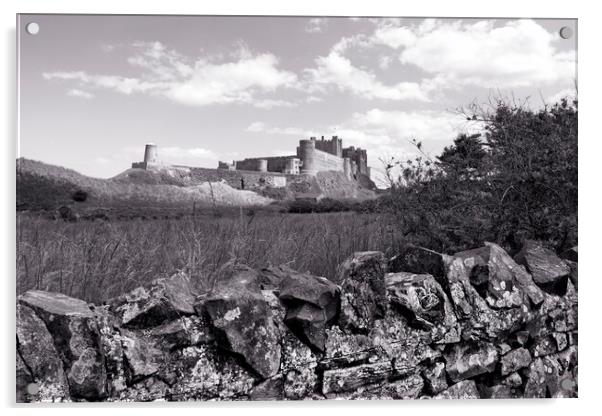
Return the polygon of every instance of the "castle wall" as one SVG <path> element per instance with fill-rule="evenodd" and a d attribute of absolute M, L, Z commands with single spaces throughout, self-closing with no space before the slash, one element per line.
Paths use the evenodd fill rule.
<path fill-rule="evenodd" d="M 342 157 L 342 139 L 340 139 L 336 136 L 334 136 L 329 140 L 325 140 L 323 135 L 320 140 L 315 140 L 315 145 L 316 149 L 329 153 L 338 157 Z M 316 138 L 311 138 L 314 139 Z"/>
<path fill-rule="evenodd" d="M 367 153 L 365 149 L 357 148 L 351 146 L 342 150 L 344 157 L 348 157 L 355 162 L 356 168 L 354 170 L 354 174 L 358 174 L 369 175 L 369 172 L 367 164 Z"/>
<path fill-rule="evenodd" d="M 299 165 L 300 167 L 300 161 L 294 154 L 289 156 L 280 156 L 256 158 L 248 158 L 241 161 L 236 161 L 235 164 L 237 170 L 245 170 L 265 172 L 274 172 L 290 174 L 299 174 L 300 172 Z"/>
<path fill-rule="evenodd" d="M 343 171 L 343 159 L 329 153 L 316 149 L 316 140 L 301 140 L 300 145 L 297 149 L 297 155 L 302 162 L 301 173 L 305 174 L 314 175 L 319 171 Z"/>
<path fill-rule="evenodd" d="M 245 189 L 250 189 L 267 185 L 274 187 L 282 187 L 286 186 L 287 180 L 287 175 L 271 172 L 264 172 L 237 170 L 215 169 L 207 168 L 189 167 L 191 177 L 198 181 L 205 181 L 218 182 L 223 180 L 235 189 L 241 189 L 242 186 L 241 179 L 244 180 Z"/>

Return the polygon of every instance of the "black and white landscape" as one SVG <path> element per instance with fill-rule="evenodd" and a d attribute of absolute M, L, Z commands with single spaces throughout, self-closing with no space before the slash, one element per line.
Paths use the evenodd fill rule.
<path fill-rule="evenodd" d="M 16 396 L 18 402 L 382 399 L 570 398 L 578 395 L 577 77 L 575 20 L 168 16 L 19 15 L 19 157 L 17 161 L 17 293 Z M 25 30 L 32 21 L 39 25 L 36 35 Z"/>

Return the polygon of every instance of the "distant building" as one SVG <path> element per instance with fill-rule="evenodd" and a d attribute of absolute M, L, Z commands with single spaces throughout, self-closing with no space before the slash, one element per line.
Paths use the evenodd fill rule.
<path fill-rule="evenodd" d="M 147 169 L 160 166 L 158 155 L 158 147 L 154 143 L 150 143 L 145 145 L 144 158 L 142 162 L 136 162 L 132 163 L 132 168 L 136 168 Z"/>
<path fill-rule="evenodd" d="M 370 177 L 370 169 L 367 164 L 367 153 L 364 149 L 352 147 L 343 148 L 342 139 L 334 135 L 329 141 L 322 136 L 319 141 L 315 137 L 300 140 L 295 155 L 270 157 L 248 158 L 239 161 L 227 162 L 219 161 L 217 170 L 266 172 L 293 175 L 301 174 L 314 176 L 320 171 L 335 171 L 344 172 L 349 179 L 358 179 L 359 174 Z M 132 168 L 153 169 L 151 168 L 161 166 L 158 157 L 158 150 L 156 145 L 151 143 L 146 145 L 145 149 L 144 160 L 132 164 Z"/>
<path fill-rule="evenodd" d="M 299 145 L 296 150 L 296 155 L 272 157 L 249 158 L 231 163 L 219 162 L 219 169 L 256 171 L 265 172 L 276 172 L 288 174 L 298 174 L 315 175 L 321 171 L 340 171 L 345 173 L 348 178 L 356 178 L 359 174 L 370 177 L 370 170 L 367 164 L 367 153 L 364 149 L 352 147 L 343 148 L 342 139 L 334 135 L 329 141 L 322 136 L 319 141 L 314 137 L 299 141 Z"/>

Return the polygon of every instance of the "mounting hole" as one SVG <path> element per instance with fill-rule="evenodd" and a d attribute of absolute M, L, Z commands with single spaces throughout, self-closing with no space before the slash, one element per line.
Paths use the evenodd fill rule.
<path fill-rule="evenodd" d="M 573 31 L 570 27 L 566 26 L 565 26 L 560 29 L 559 34 L 562 39 L 567 39 L 571 38 L 573 34 Z"/>
<path fill-rule="evenodd" d="M 38 34 L 40 29 L 39 24 L 38 24 L 35 22 L 31 22 L 26 25 L 26 30 L 29 34 L 34 35 Z"/>
<path fill-rule="evenodd" d="M 34 395 L 38 393 L 40 389 L 39 385 L 36 383 L 29 383 L 26 387 L 27 393 L 31 395 Z"/>

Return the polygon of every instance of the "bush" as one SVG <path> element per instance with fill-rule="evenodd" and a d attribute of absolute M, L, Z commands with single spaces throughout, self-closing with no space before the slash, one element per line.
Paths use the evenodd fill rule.
<path fill-rule="evenodd" d="M 78 190 L 73 193 L 72 198 L 75 202 L 84 202 L 86 201 L 88 197 L 88 193 L 82 190 Z"/>
<path fill-rule="evenodd" d="M 423 155 L 414 160 L 389 163 L 389 173 L 394 166 L 400 167 L 400 175 L 394 179 L 391 194 L 382 201 L 396 215 L 402 231 L 410 242 L 448 253 L 478 246 L 485 241 L 495 241 L 511 251 L 517 250 L 525 238 L 549 241 L 558 251 L 577 243 L 577 101 L 569 102 L 565 99 L 555 105 L 536 111 L 500 100 L 489 110 L 474 106 L 465 111 L 468 119 L 482 123 L 484 133 L 470 136 L 461 135 L 434 160 Z"/>

